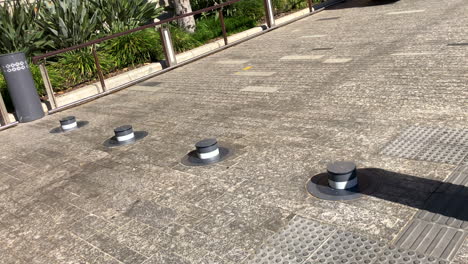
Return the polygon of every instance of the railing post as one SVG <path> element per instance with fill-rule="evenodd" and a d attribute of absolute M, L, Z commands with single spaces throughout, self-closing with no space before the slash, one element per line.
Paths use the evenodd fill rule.
<path fill-rule="evenodd" d="M 225 45 L 228 45 L 228 41 L 227 36 L 225 23 L 224 21 L 223 10 L 221 7 L 219 10 L 219 17 L 222 29 L 222 32 L 224 40 Z"/>
<path fill-rule="evenodd" d="M 0 93 L 0 125 L 4 126 L 9 124 L 10 123 L 11 123 L 4 101 Z"/>
<path fill-rule="evenodd" d="M 56 99 L 54 94 L 52 85 L 44 62 L 42 62 L 39 66 L 43 80 L 45 88 L 46 91 L 48 96 L 51 109 L 53 109 L 57 108 L 57 104 Z"/>
<path fill-rule="evenodd" d="M 268 28 L 274 27 L 275 25 L 274 13 L 273 9 L 272 0 L 264 0 L 264 4 L 266 19 L 266 21 Z"/>
<path fill-rule="evenodd" d="M 163 50 L 165 55 L 167 66 L 173 66 L 177 64 L 175 53 L 172 42 L 171 35 L 168 27 L 161 26 L 159 30 L 160 30 L 161 40 L 162 40 Z"/>
<path fill-rule="evenodd" d="M 100 64 L 98 56 L 97 56 L 95 44 L 93 44 L 92 49 L 92 51 L 96 67 L 98 75 L 99 80 L 100 80 L 102 91 L 102 92 L 106 91 L 107 91 L 104 78 Z M 97 91 L 100 92 L 101 92 L 101 91 Z"/>

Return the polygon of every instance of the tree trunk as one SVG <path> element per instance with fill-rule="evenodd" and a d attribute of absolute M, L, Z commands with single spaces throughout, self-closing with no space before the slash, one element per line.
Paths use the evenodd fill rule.
<path fill-rule="evenodd" d="M 174 4 L 175 10 L 177 16 L 183 14 L 192 12 L 191 3 L 190 5 L 190 0 L 174 0 Z M 192 33 L 194 32 L 196 27 L 195 20 L 193 16 L 189 16 L 178 20 L 178 24 L 186 31 Z"/>

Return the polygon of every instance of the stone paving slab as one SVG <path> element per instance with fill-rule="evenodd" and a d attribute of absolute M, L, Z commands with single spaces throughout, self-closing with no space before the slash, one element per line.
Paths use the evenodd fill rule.
<path fill-rule="evenodd" d="M 466 192 L 465 175 L 468 157 L 464 151 L 468 116 L 466 110 L 466 46 L 454 46 L 449 44 L 465 42 L 467 33 L 466 1 L 404 0 L 379 3 L 368 0 L 354 0 L 288 25 L 130 88 L 58 114 L 4 131 L 0 134 L 0 258 L 2 263 L 247 263 L 253 259 L 275 264 L 260 253 L 266 250 L 275 257 L 303 263 L 331 262 L 382 263 L 468 263 L 468 239 L 450 239 L 459 246 L 446 255 L 434 251 L 420 252 L 394 245 L 412 221 L 429 221 L 424 212 L 439 217 L 441 211 L 427 202 L 444 192 L 449 211 L 453 198 Z M 305 184 L 313 176 L 324 172 L 327 163 L 338 160 L 354 160 L 360 169 L 371 170 L 382 183 L 375 192 L 358 200 L 339 202 L 317 200 L 306 192 Z M 187 167 L 179 163 L 199 139 L 216 137 L 220 143 L 233 149 L 235 154 L 226 161 L 204 167 Z M 113 128 L 131 123 L 136 131 L 149 131 L 149 136 L 133 145 L 110 149 L 102 143 L 113 135 Z M 91 122 L 83 129 L 63 134 L 50 134 L 60 117 L 73 114 L 80 120 Z M 382 153 L 395 139 L 401 139 L 415 155 L 398 156 Z M 465 232 L 463 215 L 450 214 L 451 221 L 433 220 L 430 225 L 439 224 Z M 294 238 L 284 233 L 303 219 L 307 231 Z M 245 87 L 279 87 L 275 92 L 244 92 Z M 236 72 L 275 73 L 269 76 L 236 75 Z M 363 244 L 346 248 L 341 239 Z M 338 59 L 352 59 L 344 63 L 326 63 Z M 444 151 L 457 153 L 457 158 L 451 159 Z M 437 156 L 421 155 L 425 150 L 432 151 Z M 406 135 L 408 127 L 420 131 Z M 322 235 L 318 232 L 322 227 L 330 233 Z M 424 12 L 400 13 L 412 10 Z M 288 56 L 295 60 L 281 60 Z"/>

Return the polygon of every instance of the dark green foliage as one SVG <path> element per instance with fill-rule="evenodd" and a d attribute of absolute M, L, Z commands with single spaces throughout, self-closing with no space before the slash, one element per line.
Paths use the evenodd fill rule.
<path fill-rule="evenodd" d="M 308 4 L 306 0 L 273 0 L 273 5 L 275 9 L 276 13 L 280 13 L 287 12 L 294 10 L 305 8 L 309 5 Z"/>
<path fill-rule="evenodd" d="M 265 11 L 262 0 L 244 0 L 234 4 L 234 9 L 233 16 L 238 17 L 247 17 L 257 21 L 261 19 L 265 14 Z"/>
<path fill-rule="evenodd" d="M 152 27 L 147 29 L 113 39 L 105 42 L 104 50 L 110 57 L 115 64 L 117 68 L 122 68 L 152 61 L 156 61 L 162 59 L 162 48 L 159 34 Z"/>
<path fill-rule="evenodd" d="M 91 48 L 84 48 L 86 49 L 77 50 L 60 55 L 58 62 L 51 63 L 52 68 L 57 71 L 60 71 L 62 75 L 65 79 L 64 84 L 65 87 L 71 87 L 97 78 L 97 70 L 95 64 L 94 59 Z M 108 72 L 114 68 L 114 64 L 107 54 L 100 52 L 99 55 L 100 64 L 103 72 Z"/>
<path fill-rule="evenodd" d="M 226 28 L 228 35 L 231 34 L 240 32 L 254 27 L 257 26 L 257 20 L 249 17 L 237 16 L 239 17 L 229 17 L 225 19 Z"/>
<path fill-rule="evenodd" d="M 101 24 L 105 24 L 104 29 L 107 33 L 114 33 L 135 28 L 152 21 L 162 13 L 163 8 L 157 8 L 155 2 L 149 2 L 146 0 L 88 0 L 91 1 L 97 10 L 100 10 L 101 14 L 100 18 Z"/>
<path fill-rule="evenodd" d="M 195 39 L 192 34 L 188 33 L 182 29 L 176 26 L 172 26 L 170 29 L 171 33 L 171 37 L 173 42 L 174 48 L 177 52 L 182 52 L 203 45 L 203 43 Z"/>
<path fill-rule="evenodd" d="M 11 1 L 5 1 L 4 6 L 0 6 L 0 54 L 3 54 L 17 52 L 25 52 L 27 56 L 35 55 L 49 48 L 52 48 L 52 42 L 37 25 L 35 22 L 37 18 L 36 10 L 40 8 L 40 3 L 31 3 L 26 0 L 13 0 Z"/>
<path fill-rule="evenodd" d="M 43 80 L 38 66 L 31 63 L 29 65 L 32 73 L 33 79 L 34 79 L 39 96 L 43 96 L 47 94 L 46 93 L 44 86 Z M 58 71 L 51 67 L 48 67 L 48 72 L 50 81 L 52 85 L 56 91 L 64 88 L 64 79 Z M 13 107 L 11 99 L 9 95 L 8 90 L 7 84 L 2 74 L 0 74 L 0 92 L 5 102 L 6 107 L 9 111 L 13 111 Z"/>
<path fill-rule="evenodd" d="M 75 0 L 49 0 L 53 3 L 50 6 L 44 7 L 39 11 L 40 18 L 36 21 L 44 31 L 54 42 L 55 48 L 64 48 L 80 44 L 97 37 L 102 25 L 99 20 L 100 12 L 99 10 L 94 8 L 89 1 Z"/>
<path fill-rule="evenodd" d="M 0 93 L 4 101 L 8 111 L 11 112 L 13 109 L 11 99 L 8 93 L 7 86 L 6 82 L 3 76 L 3 75 L 0 74 Z"/>
<path fill-rule="evenodd" d="M 52 67 L 47 67 L 47 69 L 50 81 L 52 86 L 55 91 L 58 91 L 65 88 L 65 79 L 59 70 L 56 69 Z M 44 84 L 40 70 L 38 66 L 34 64 L 30 63 L 30 68 L 39 96 L 45 96 L 46 94 Z"/>

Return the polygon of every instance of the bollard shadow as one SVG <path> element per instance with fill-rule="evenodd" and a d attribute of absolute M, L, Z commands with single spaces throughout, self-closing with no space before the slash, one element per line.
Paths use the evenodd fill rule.
<path fill-rule="evenodd" d="M 388 5 L 394 4 L 398 2 L 400 0 L 348 0 L 343 3 L 327 8 L 331 10 L 335 9 L 356 8 L 369 7 L 373 6 Z"/>
<path fill-rule="evenodd" d="M 432 213 L 464 221 L 468 221 L 468 187 L 447 182 L 413 176 L 376 168 L 366 168 L 364 169 L 358 169 L 356 173 L 364 173 L 370 176 L 373 181 L 377 182 L 378 187 L 366 195 L 393 202 L 398 203 L 420 209 Z M 468 174 L 464 177 L 468 178 Z"/>

